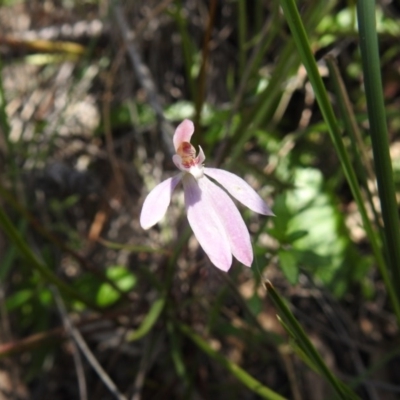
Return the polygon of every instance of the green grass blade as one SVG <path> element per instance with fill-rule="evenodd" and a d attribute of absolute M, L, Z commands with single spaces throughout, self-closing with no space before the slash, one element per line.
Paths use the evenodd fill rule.
<path fill-rule="evenodd" d="M 11 270 L 15 260 L 18 256 L 18 252 L 17 248 L 13 243 L 6 251 L 2 256 L 3 256 L 2 260 L 0 262 L 0 283 L 5 282 L 7 278 L 9 273 Z M 25 232 L 27 225 L 26 221 L 22 219 L 19 224 L 18 228 L 18 232 Z"/>
<path fill-rule="evenodd" d="M 185 365 L 183 356 L 182 352 L 181 339 L 182 338 L 181 334 L 178 334 L 172 321 L 168 319 L 167 324 L 168 337 L 170 344 L 170 354 L 177 374 L 179 378 L 184 385 L 186 392 L 190 387 L 190 383 L 191 381 L 189 372 Z"/>
<path fill-rule="evenodd" d="M 295 70 L 299 64 L 298 57 L 295 51 L 294 43 L 290 41 L 282 52 L 279 60 L 268 85 L 259 96 L 257 103 L 251 111 L 238 126 L 233 133 L 223 153 L 220 157 L 222 161 L 229 153 L 229 158 L 228 165 L 234 165 L 243 153 L 243 147 L 253 134 L 255 129 L 260 125 L 262 121 L 270 120 L 275 110 L 275 107 L 282 93 L 282 85 L 291 71 Z"/>
<path fill-rule="evenodd" d="M 177 24 L 180 34 L 182 42 L 182 49 L 184 61 L 184 65 L 186 80 L 189 90 L 192 101 L 194 102 L 197 96 L 197 89 L 195 84 L 195 80 L 192 75 L 193 69 L 193 61 L 194 55 L 199 51 L 195 47 L 192 41 L 189 33 L 186 19 L 184 15 L 182 2 L 181 0 L 177 2 L 177 7 L 176 11 L 169 13 L 175 20 Z"/>
<path fill-rule="evenodd" d="M 178 326 L 180 330 L 196 344 L 200 349 L 230 372 L 247 387 L 262 398 L 272 400 L 284 400 L 285 398 L 268 388 L 251 376 L 244 370 L 213 349 L 206 341 L 194 332 L 187 326 L 180 323 Z"/>
<path fill-rule="evenodd" d="M 11 152 L 12 143 L 10 142 L 9 135 L 11 130 L 10 127 L 6 111 L 6 104 L 5 93 L 2 79 L 1 75 L 2 71 L 2 62 L 0 58 L 0 126 L 5 137 L 5 139 L 8 149 L 9 152 Z"/>
<path fill-rule="evenodd" d="M 156 300 L 151 307 L 149 311 L 137 330 L 127 337 L 127 341 L 129 342 L 141 339 L 143 337 L 149 332 L 157 321 L 161 314 L 164 308 L 165 304 L 165 296 Z"/>
<path fill-rule="evenodd" d="M 7 148 L 7 164 L 10 168 L 9 172 L 12 180 L 13 190 L 15 192 L 19 175 L 19 172 L 14 153 L 15 153 L 15 146 L 10 137 L 11 130 L 6 109 L 6 99 L 2 76 L 3 68 L 3 63 L 0 57 L 0 135 L 2 132 Z"/>
<path fill-rule="evenodd" d="M 373 200 L 373 194 L 376 194 L 375 189 L 372 194 L 368 184 L 368 178 L 371 182 L 375 182 L 375 175 L 373 167 L 368 154 L 368 151 L 362 138 L 352 107 L 351 103 L 341 76 L 337 64 L 332 56 L 325 57 L 329 71 L 329 75 L 333 85 L 333 89 L 337 98 L 337 103 L 345 130 L 348 134 L 351 141 L 351 146 L 355 163 L 356 170 L 368 199 L 369 205 L 373 212 L 376 226 L 380 227 L 380 219 Z"/>
<path fill-rule="evenodd" d="M 318 373 L 325 377 L 337 394 L 342 399 L 358 399 L 358 397 L 350 388 L 346 386 L 335 377 L 313 345 L 299 323 L 280 296 L 275 290 L 271 282 L 267 281 L 265 283 L 269 296 L 280 314 L 284 327 L 293 338 L 300 349 L 309 360 L 311 365 L 313 366 Z"/>
<path fill-rule="evenodd" d="M 238 54 L 239 62 L 239 76 L 243 75 L 246 62 L 246 46 L 247 26 L 247 22 L 246 1 L 244 0 L 238 0 L 237 8 L 238 24 L 238 34 L 239 56 Z"/>
<path fill-rule="evenodd" d="M 319 73 L 317 64 L 313 55 L 307 35 L 294 0 L 281 0 L 280 3 L 282 7 L 302 61 L 306 69 L 322 114 L 327 125 L 329 133 L 352 193 L 356 202 L 363 221 L 364 228 L 371 244 L 379 269 L 390 297 L 393 308 L 400 325 L 400 306 L 399 299 L 394 289 L 388 269 L 382 254 L 381 246 L 378 242 L 367 213 L 363 200 L 357 178 L 341 138 L 341 132 L 335 116 L 327 93 L 321 77 Z"/>
<path fill-rule="evenodd" d="M 2 207 L 0 207 L 0 225 L 9 238 L 14 244 L 21 254 L 26 260 L 37 272 L 43 276 L 48 283 L 51 283 L 58 287 L 60 291 L 74 299 L 79 301 L 88 307 L 94 309 L 100 309 L 96 305 L 72 287 L 62 281 L 44 264 L 35 255 L 7 216 Z"/>
<path fill-rule="evenodd" d="M 376 8 L 374 0 L 357 1 L 357 13 L 359 26 L 360 42 L 362 65 L 364 73 L 364 82 L 367 101 L 368 114 L 370 125 L 370 133 L 375 165 L 376 175 L 384 225 L 384 232 L 392 278 L 397 292 L 400 298 L 400 239 L 399 220 L 395 192 L 392 167 L 389 149 L 389 143 L 381 78 L 379 53 L 376 29 L 375 12 Z"/>
<path fill-rule="evenodd" d="M 299 56 L 295 50 L 296 49 L 294 40 L 289 38 L 284 47 L 280 53 L 278 61 L 270 78 L 268 85 L 258 96 L 256 104 L 249 113 L 247 113 L 232 135 L 222 154 L 218 156 L 217 165 L 229 154 L 229 159 L 228 166 L 237 163 L 243 152 L 243 146 L 251 137 L 256 129 L 263 124 L 270 123 L 282 93 L 282 88 L 290 75 L 291 77 L 298 68 L 300 64 Z M 315 25 L 327 11 L 330 7 L 329 2 L 324 3 L 320 2 L 315 7 L 311 7 L 306 13 L 305 18 L 308 27 L 314 27 Z M 276 25 L 280 33 L 282 30 L 280 24 L 272 24 L 273 26 L 271 33 L 272 37 L 276 32 Z M 270 42 L 268 38 L 265 42 Z"/>

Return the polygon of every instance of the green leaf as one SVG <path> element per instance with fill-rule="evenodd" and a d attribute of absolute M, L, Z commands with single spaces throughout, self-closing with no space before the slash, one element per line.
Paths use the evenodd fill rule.
<path fill-rule="evenodd" d="M 308 235 L 308 230 L 297 230 L 287 235 L 286 240 L 287 243 L 291 244 L 300 239 Z"/>
<path fill-rule="evenodd" d="M 106 276 L 115 283 L 118 288 L 122 291 L 128 291 L 132 289 L 135 285 L 137 281 L 136 276 L 132 274 L 129 270 L 122 266 L 111 266 L 106 271 Z M 99 288 L 96 299 L 98 305 L 102 307 L 111 305 L 120 299 L 120 294 L 107 283 L 103 283 Z"/>
<path fill-rule="evenodd" d="M 374 0 L 357 1 L 357 13 L 359 25 L 360 46 L 362 63 L 364 73 L 365 89 L 370 127 L 370 135 L 372 146 L 378 190 L 382 211 L 384 240 L 387 259 L 391 271 L 389 284 L 385 283 L 388 289 L 393 282 L 398 303 L 400 303 L 400 237 L 398 207 L 393 177 L 393 173 L 389 147 L 389 137 L 386 119 L 385 100 L 383 94 L 381 72 L 381 64 L 376 27 L 376 5 Z"/>
<path fill-rule="evenodd" d="M 303 355 L 309 365 L 329 382 L 339 398 L 345 400 L 358 399 L 358 396 L 347 386 L 337 378 L 325 363 L 323 359 L 310 340 L 298 321 L 292 313 L 289 308 L 270 282 L 266 280 L 265 284 L 269 297 L 272 301 L 280 314 L 278 318 L 291 337 L 295 340 L 296 345 Z"/>
<path fill-rule="evenodd" d="M 163 297 L 156 300 L 153 304 L 148 313 L 137 330 L 127 337 L 127 341 L 129 342 L 133 341 L 138 340 L 146 335 L 152 328 L 157 321 L 162 312 L 164 308 L 166 299 Z"/>
<path fill-rule="evenodd" d="M 285 400 L 282 396 L 265 386 L 250 375 L 244 370 L 236 364 L 231 361 L 215 350 L 202 338 L 197 334 L 191 330 L 191 328 L 180 323 L 178 326 L 180 330 L 196 344 L 200 349 L 226 369 L 241 382 L 252 391 L 264 399 L 277 400 Z"/>
<path fill-rule="evenodd" d="M 283 272 L 285 276 L 291 284 L 296 284 L 298 280 L 299 271 L 298 262 L 294 253 L 289 250 L 279 250 L 278 255 L 281 267 Z"/>
<path fill-rule="evenodd" d="M 252 296 L 247 300 L 247 304 L 250 310 L 254 315 L 258 315 L 262 312 L 263 308 L 263 303 L 256 291 L 255 291 Z"/>
<path fill-rule="evenodd" d="M 381 243 L 369 219 L 355 171 L 348 155 L 342 139 L 341 131 L 317 65 L 306 30 L 298 10 L 295 0 L 279 0 L 290 29 L 314 92 L 322 115 L 328 127 L 330 136 L 342 166 L 344 173 L 360 212 L 365 230 L 369 239 L 379 268 L 398 320 L 400 322 L 400 302 L 391 280 L 389 272 L 382 253 Z M 365 42 L 364 50 L 370 47 L 370 55 L 374 58 L 364 59 L 375 72 L 366 75 L 366 92 L 375 92 L 376 114 L 380 114 L 379 121 L 384 122 L 381 97 L 381 91 L 376 86 L 380 86 L 379 65 L 379 58 L 377 50 L 377 42 L 375 30 L 375 10 L 373 1 L 358 1 L 357 5 L 359 24 L 365 19 L 367 28 L 361 36 L 361 46 Z M 386 124 L 381 123 L 382 131 L 371 126 L 371 132 L 376 131 L 376 139 L 383 131 L 382 138 L 386 135 Z M 386 207 L 392 214 L 392 222 L 395 221 L 394 206 Z M 386 180 L 390 175 L 389 168 L 385 168 L 385 174 Z M 393 203 L 393 197 L 391 192 L 386 201 Z M 396 240 L 390 240 L 398 247 L 398 233 L 396 233 Z M 386 147 L 386 136 L 379 147 Z M 398 272 L 399 261 L 397 263 L 393 272 Z M 392 185 L 386 182 L 385 188 L 390 189 Z M 388 157 L 384 156 L 385 164 L 388 165 Z M 393 251 L 398 261 L 397 256 L 400 251 Z M 363 9 L 365 18 L 360 16 Z M 375 78 L 375 85 L 371 84 Z M 373 146 L 375 155 L 376 146 Z M 370 90 L 373 86 L 376 90 Z M 398 225 L 398 216 L 396 220 Z M 400 276 L 400 272 L 396 277 Z"/>
<path fill-rule="evenodd" d="M 6 301 L 6 306 L 8 311 L 21 307 L 23 305 L 29 300 L 33 297 L 33 291 L 29 289 L 23 289 L 8 297 Z"/>
<path fill-rule="evenodd" d="M 11 241 L 16 247 L 20 253 L 32 267 L 36 271 L 49 283 L 56 285 L 62 292 L 68 295 L 72 298 L 84 304 L 88 307 L 95 309 L 98 307 L 94 304 L 83 295 L 72 287 L 58 278 L 50 269 L 48 265 L 43 263 L 36 255 L 8 217 L 6 213 L 2 207 L 0 207 L 0 225 Z"/>
<path fill-rule="evenodd" d="M 298 269 L 294 264 L 300 264 L 308 270 L 312 269 L 314 275 L 328 285 L 332 283 L 337 273 L 344 265 L 346 258 L 346 250 L 351 244 L 348 238 L 348 232 L 339 228 L 344 225 L 343 215 L 339 212 L 335 203 L 335 198 L 324 184 L 323 174 L 318 170 L 313 168 L 297 168 L 294 173 L 295 188 L 286 192 L 279 208 L 287 211 L 284 215 L 285 222 L 279 230 L 284 231 L 282 243 L 289 243 L 292 239 L 292 246 L 289 254 L 285 254 L 280 260 L 283 271 L 290 282 L 293 283 L 297 281 Z"/>

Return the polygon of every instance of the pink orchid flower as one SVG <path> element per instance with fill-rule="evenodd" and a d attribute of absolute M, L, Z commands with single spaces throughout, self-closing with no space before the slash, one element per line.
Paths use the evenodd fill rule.
<path fill-rule="evenodd" d="M 225 170 L 213 168 L 207 168 L 203 166 L 205 156 L 201 146 L 197 157 L 195 149 L 190 143 L 194 128 L 192 121 L 186 119 L 177 128 L 174 134 L 173 141 L 176 153 L 173 157 L 173 162 L 181 172 L 175 176 L 167 179 L 156 186 L 148 195 L 143 205 L 140 218 L 141 228 L 148 229 L 160 221 L 165 214 L 170 202 L 173 191 L 180 181 L 183 185 L 185 204 L 189 223 L 202 248 L 215 266 L 224 271 L 228 271 L 232 263 L 232 255 L 243 264 L 250 267 L 253 260 L 253 253 L 249 233 L 240 213 L 232 200 L 224 190 L 210 180 L 208 176 L 217 182 L 232 196 L 256 213 L 270 216 L 274 215 L 262 198 L 241 178 Z"/>

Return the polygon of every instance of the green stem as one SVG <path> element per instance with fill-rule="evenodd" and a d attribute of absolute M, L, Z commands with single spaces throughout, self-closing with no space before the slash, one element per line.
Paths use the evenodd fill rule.
<path fill-rule="evenodd" d="M 237 8 L 238 16 L 238 32 L 239 54 L 239 74 L 240 78 L 243 75 L 246 61 L 246 47 L 245 49 L 247 30 L 247 23 L 246 4 L 246 0 L 238 0 L 238 10 Z"/>
<path fill-rule="evenodd" d="M 194 45 L 191 41 L 188 31 L 186 18 L 183 15 L 183 9 L 182 2 L 181 0 L 177 2 L 177 8 L 176 12 L 170 13 L 177 23 L 180 34 L 182 43 L 182 50 L 183 54 L 186 79 L 192 101 L 194 102 L 197 96 L 197 92 L 195 84 L 195 81 L 192 76 L 193 60 L 193 53 L 197 51 L 194 47 Z"/>
<path fill-rule="evenodd" d="M 19 171 L 16 160 L 15 153 L 15 146 L 11 140 L 10 135 L 11 130 L 6 110 L 6 99 L 2 76 L 3 66 L 2 61 L 0 57 L 0 127 L 3 134 L 4 138 L 7 148 L 7 163 L 10 167 L 10 176 L 12 181 L 13 191 L 15 194 L 19 175 Z"/>
<path fill-rule="evenodd" d="M 332 386 L 332 387 L 340 398 L 346 400 L 358 398 L 354 392 L 335 377 L 311 342 L 298 321 L 270 282 L 266 280 L 265 284 L 268 294 L 281 316 L 281 322 L 290 335 L 291 335 L 305 355 L 311 361 L 312 365 Z"/>
<path fill-rule="evenodd" d="M 178 327 L 181 331 L 184 334 L 188 337 L 204 352 L 211 358 L 215 360 L 230 372 L 247 387 L 252 391 L 264 399 L 277 400 L 284 400 L 285 398 L 268 388 L 251 376 L 244 370 L 234 363 L 216 351 L 202 338 L 194 332 L 186 325 L 178 323 Z"/>
<path fill-rule="evenodd" d="M 375 16 L 375 0 L 370 0 L 357 1 L 357 12 L 359 27 L 361 55 L 364 78 L 371 138 L 379 194 L 384 225 L 384 233 L 393 284 L 400 298 L 400 239 L 399 220 L 395 192 L 392 167 L 389 149 L 389 143 L 380 69 L 380 63 Z"/>
<path fill-rule="evenodd" d="M 345 85 L 341 77 L 337 64 L 332 56 L 328 56 L 325 58 L 329 71 L 329 75 L 333 85 L 333 89 L 336 96 L 338 106 L 345 130 L 349 136 L 351 143 L 356 170 L 368 199 L 369 205 L 373 213 L 376 227 L 377 225 L 380 229 L 380 219 L 373 200 L 373 195 L 377 194 L 374 186 L 372 194 L 368 184 L 368 178 L 371 182 L 375 182 L 375 173 L 369 156 L 354 114 L 351 103 L 346 90 Z"/>
<path fill-rule="evenodd" d="M 387 266 L 383 257 L 381 247 L 378 242 L 370 220 L 369 220 L 355 172 L 349 158 L 345 147 L 342 141 L 341 133 L 327 93 L 321 77 L 319 73 L 317 64 L 314 58 L 308 38 L 294 0 L 281 0 L 280 2 L 299 52 L 303 63 L 307 71 L 308 77 L 312 85 L 323 117 L 326 122 L 331 138 L 340 161 L 349 186 L 356 202 L 363 222 L 364 228 L 369 239 L 381 274 L 390 297 L 393 308 L 397 318 L 398 323 L 400 324 L 400 306 L 399 299 L 393 285 Z"/>
<path fill-rule="evenodd" d="M 195 104 L 195 112 L 194 123 L 196 128 L 196 132 L 200 132 L 200 122 L 206 93 L 207 73 L 209 59 L 210 47 L 210 42 L 215 21 L 217 4 L 217 0 L 210 0 L 209 9 L 209 13 L 208 20 L 205 32 L 202 53 L 202 59 L 198 79 L 197 92 L 197 96 Z"/>
<path fill-rule="evenodd" d="M 48 282 L 53 284 L 59 288 L 63 292 L 69 296 L 83 303 L 89 308 L 100 310 L 97 306 L 73 288 L 59 279 L 49 270 L 47 266 L 40 262 L 36 256 L 31 250 L 18 231 L 7 216 L 2 207 L 0 207 L 0 225 L 8 236 L 18 249 L 23 256 L 33 268 L 43 276 Z"/>

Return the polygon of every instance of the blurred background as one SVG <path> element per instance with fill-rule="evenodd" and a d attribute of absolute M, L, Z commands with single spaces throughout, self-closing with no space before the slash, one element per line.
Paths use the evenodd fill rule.
<path fill-rule="evenodd" d="M 0 6 L 0 202 L 3 213 L 0 234 L 0 399 L 247 399 L 272 398 L 251 386 L 249 377 L 232 372 L 236 367 L 285 398 L 311 400 L 332 398 L 332 391 L 322 378 L 304 363 L 276 317 L 277 313 L 262 283 L 268 278 L 287 302 L 331 370 L 365 399 L 397 399 L 400 392 L 400 347 L 398 329 L 361 220 L 278 1 L 156 0 L 117 1 L 97 0 L 5 0 Z M 238 205 L 252 236 L 255 260 L 251 270 L 235 261 L 228 274 L 218 271 L 210 262 L 188 227 L 181 188 L 177 189 L 164 220 L 148 231 L 141 230 L 138 217 L 145 197 L 154 186 L 177 172 L 172 160 L 172 137 L 175 127 L 187 117 L 197 125 L 192 144 L 204 148 L 207 166 L 222 167 L 244 178 L 274 210 L 275 218 L 259 216 Z M 343 131 L 343 141 L 356 170 L 371 219 L 380 224 L 379 209 L 368 130 L 354 0 L 318 2 L 302 0 L 297 3 L 338 120 L 344 107 L 354 116 L 356 138 Z M 395 183 L 400 188 L 400 55 L 400 3 L 379 0 L 376 14 Z M 335 64 L 346 97 L 339 96 L 326 60 Z"/>

